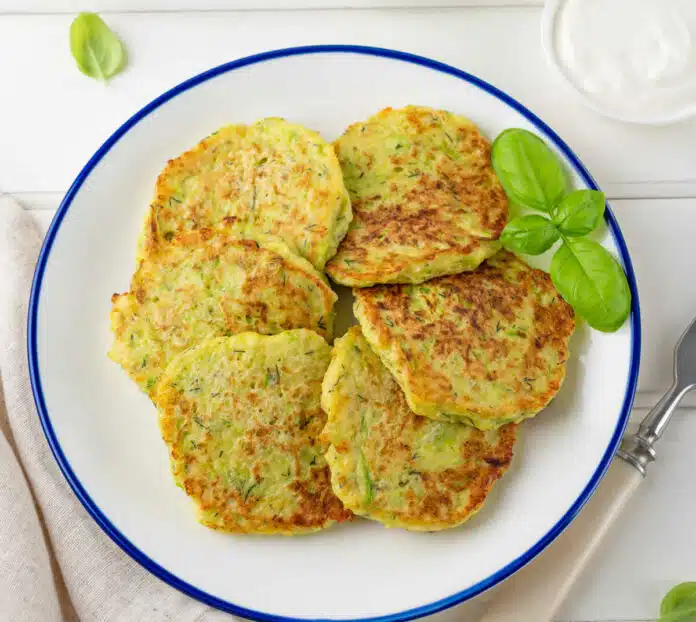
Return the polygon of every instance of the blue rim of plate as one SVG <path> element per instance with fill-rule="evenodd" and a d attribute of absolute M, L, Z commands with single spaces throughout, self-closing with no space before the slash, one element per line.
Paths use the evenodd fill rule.
<path fill-rule="evenodd" d="M 57 233 L 74 198 L 93 169 L 124 134 L 141 120 L 179 94 L 220 75 L 247 66 L 279 58 L 322 53 L 347 53 L 386 58 L 413 64 L 444 73 L 470 83 L 508 105 L 519 113 L 552 142 L 572 165 L 589 188 L 599 190 L 597 184 L 575 154 L 550 127 L 528 109 L 507 94 L 476 76 L 429 58 L 384 48 L 348 45 L 316 45 L 278 49 L 246 57 L 220 65 L 186 80 L 153 100 L 130 118 L 110 136 L 85 165 L 65 195 L 49 228 L 38 259 L 30 296 L 28 319 L 28 357 L 31 385 L 40 420 L 49 445 L 64 476 L 86 510 L 111 539 L 144 568 L 173 587 L 208 605 L 233 614 L 251 619 L 278 622 L 318 622 L 322 620 L 339 620 L 330 618 L 297 618 L 281 616 L 248 609 L 209 594 L 180 579 L 140 551 L 113 525 L 91 498 L 76 476 L 56 437 L 45 402 L 38 363 L 37 330 L 38 307 L 45 268 Z M 433 614 L 468 600 L 495 586 L 535 558 L 569 525 L 593 493 L 612 461 L 628 422 L 636 390 L 641 346 L 640 308 L 634 272 L 625 242 L 611 209 L 605 211 L 605 219 L 615 241 L 627 276 L 632 296 L 631 325 L 631 361 L 627 385 L 620 416 L 610 442 L 590 481 L 564 516 L 529 550 L 503 568 L 475 585 L 438 601 L 400 612 L 376 617 L 356 618 L 353 622 L 390 622 L 410 620 Z"/>

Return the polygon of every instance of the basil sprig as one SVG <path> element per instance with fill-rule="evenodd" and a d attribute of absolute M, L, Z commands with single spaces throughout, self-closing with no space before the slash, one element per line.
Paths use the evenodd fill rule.
<path fill-rule="evenodd" d="M 523 129 L 507 129 L 499 135 L 492 145 L 492 164 L 510 200 L 519 205 L 548 215 L 528 214 L 513 218 L 504 229 L 500 239 L 503 246 L 516 253 L 539 255 L 549 250 L 558 240 L 562 241 L 552 258 L 550 276 L 561 295 L 590 326 L 603 332 L 614 332 L 622 326 L 631 312 L 631 292 L 623 269 L 616 259 L 604 247 L 587 237 L 601 222 L 605 212 L 605 197 L 602 192 L 591 190 L 570 191 L 568 177 L 559 159 L 539 137 Z"/>

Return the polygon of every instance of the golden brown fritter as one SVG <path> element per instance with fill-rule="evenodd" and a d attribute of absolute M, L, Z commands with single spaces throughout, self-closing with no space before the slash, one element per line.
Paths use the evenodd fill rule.
<path fill-rule="evenodd" d="M 152 393 L 162 372 L 175 355 L 207 338 L 249 331 L 271 334 L 294 328 L 310 328 L 329 340 L 332 335 L 336 296 L 322 275 L 307 261 L 293 254 L 280 239 L 262 235 L 240 234 L 234 225 L 223 229 L 205 229 L 182 234 L 171 240 L 167 247 L 151 254 L 142 261 L 132 280 L 130 293 L 114 295 L 111 322 L 114 340 L 109 354 L 145 392 Z"/>
<path fill-rule="evenodd" d="M 351 515 L 332 492 L 328 467 L 323 456 L 324 448 L 318 440 L 327 419 L 320 406 L 321 383 L 330 359 L 330 347 L 315 333 L 304 328 L 269 336 L 247 333 L 205 341 L 175 358 L 164 375 L 154 398 L 159 410 L 162 435 L 169 448 L 174 479 L 196 503 L 200 522 L 209 527 L 229 532 L 291 535 L 312 532 L 349 519 Z"/>
<path fill-rule="evenodd" d="M 414 414 L 409 407 L 402 391 L 380 359 L 372 352 L 359 327 L 352 327 L 346 335 L 336 341 L 331 362 L 322 386 L 322 406 L 328 415 L 324 436 L 331 446 L 325 455 L 330 467 L 333 490 L 345 506 L 357 514 L 383 523 L 387 526 L 420 531 L 432 531 L 453 527 L 465 521 L 479 510 L 496 481 L 503 475 L 511 462 L 517 429 L 514 423 L 493 430 L 483 431 L 469 425 L 437 421 Z"/>
<path fill-rule="evenodd" d="M 534 416 L 556 395 L 564 379 L 569 340 L 574 330 L 573 310 L 561 297 L 545 272 L 532 268 L 509 252 L 501 251 L 475 271 L 436 279 L 419 285 L 378 286 L 356 290 L 355 313 L 367 339 L 402 387 L 411 408 L 418 414 L 437 419 L 468 422 L 482 429 L 489 429 Z"/>
<path fill-rule="evenodd" d="M 238 125 L 225 126 L 182 155 L 169 161 L 157 180 L 154 199 L 151 205 L 140 242 L 139 256 L 146 256 L 155 248 L 166 244 L 174 236 L 187 231 L 215 226 L 227 218 L 234 218 L 240 226 L 250 227 L 257 232 L 282 237 L 292 251 L 309 260 L 317 269 L 322 270 L 344 236 L 352 217 L 349 198 L 343 183 L 341 171 L 334 152 L 318 133 L 278 118 L 267 118 L 248 126 Z"/>
<path fill-rule="evenodd" d="M 365 122 L 351 125 L 334 144 L 351 199 L 354 217 L 347 235 L 326 268 L 331 279 L 343 285 L 363 287 L 379 283 L 418 283 L 438 276 L 472 270 L 499 249 L 498 238 L 507 221 L 507 198 L 490 164 L 490 145 L 471 121 L 448 112 L 424 107 L 411 106 L 398 110 L 387 108 Z"/>

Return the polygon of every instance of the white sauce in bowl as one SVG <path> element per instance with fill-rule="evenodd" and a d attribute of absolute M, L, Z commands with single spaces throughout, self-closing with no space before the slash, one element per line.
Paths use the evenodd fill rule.
<path fill-rule="evenodd" d="M 565 0 L 557 4 L 549 39 L 559 68 L 566 77 L 594 107 L 612 116 L 632 121 L 664 122 L 681 118 L 696 112 L 696 0 Z"/>

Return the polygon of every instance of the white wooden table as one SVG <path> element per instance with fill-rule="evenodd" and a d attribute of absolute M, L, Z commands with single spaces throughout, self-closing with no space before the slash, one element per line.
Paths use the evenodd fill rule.
<path fill-rule="evenodd" d="M 538 34 L 542 0 L 85 0 L 0 0 L 0 190 L 14 195 L 45 228 L 76 173 L 106 137 L 132 113 L 167 88 L 208 67 L 265 49 L 315 43 L 353 43 L 390 47 L 429 56 L 475 73 L 515 96 L 547 121 L 576 151 L 609 196 L 626 237 L 638 276 L 644 323 L 643 356 L 635 418 L 641 417 L 669 382 L 672 345 L 696 309 L 696 120 L 664 128 L 630 126 L 606 120 L 581 107 L 546 69 Z M 696 400 L 683 407 L 659 447 L 659 458 L 633 503 L 580 583 L 558 619 L 565 621 L 655 621 L 662 594 L 677 581 L 696 580 L 696 537 L 693 529 L 696 513 Z M 98 10 L 128 45 L 130 67 L 106 87 L 79 74 L 69 53 L 68 30 L 75 10 Z M 476 603 L 435 616 L 443 620 L 472 620 Z"/>

